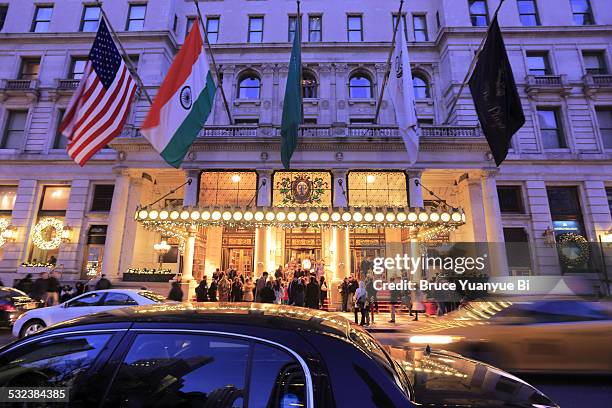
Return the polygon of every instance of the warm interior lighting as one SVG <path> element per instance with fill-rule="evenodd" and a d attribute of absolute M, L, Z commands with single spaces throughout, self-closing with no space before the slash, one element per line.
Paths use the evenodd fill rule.
<path fill-rule="evenodd" d="M 236 174 L 235 174 L 233 175 L 232 175 L 231 179 L 233 183 L 238 183 L 242 180 L 241 179 L 240 175 Z"/>

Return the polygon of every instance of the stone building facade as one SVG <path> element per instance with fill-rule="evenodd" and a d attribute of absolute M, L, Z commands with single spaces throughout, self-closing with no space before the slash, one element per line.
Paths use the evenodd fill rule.
<path fill-rule="evenodd" d="M 100 18 L 100 9 L 90 2 L 77 0 L 40 1 L 6 0 L 0 6 L 0 218 L 5 219 L 6 239 L 0 250 L 0 274 L 5 282 L 42 268 L 51 259 L 62 271 L 64 279 L 79 279 L 102 272 L 118 282 L 129 269 L 163 268 L 197 278 L 232 265 L 257 274 L 298 258 L 323 262 L 331 280 L 358 272 L 361 259 L 390 252 L 389 244 L 420 241 L 419 229 L 384 226 L 348 228 L 315 224 L 292 228 L 240 225 L 186 225 L 178 235 L 160 233 L 135 219 L 134 211 L 177 189 L 147 210 L 182 208 L 262 208 L 301 207 L 306 213 L 347 209 L 427 208 L 436 212 L 438 202 L 415 179 L 464 215 L 466 223 L 443 234 L 449 242 L 512 242 L 524 256 L 498 257 L 499 274 L 553 275 L 579 273 L 598 279 L 602 265 L 581 272 L 564 269 L 551 238 L 573 233 L 592 243 L 611 240 L 612 162 L 612 15 L 604 0 L 506 0 L 498 14 L 526 117 L 526 124 L 515 136 L 506 163 L 496 169 L 479 128 L 469 90 L 464 91 L 454 111 L 449 110 L 499 0 L 412 0 L 405 3 L 404 10 L 421 133 L 418 163 L 410 166 L 395 124 L 395 111 L 385 96 L 378 123 L 373 123 L 399 1 L 339 1 L 307 0 L 302 2 L 304 121 L 302 136 L 289 174 L 280 165 L 280 120 L 292 36 L 296 26 L 296 3 L 283 0 L 201 0 L 200 4 L 234 122 L 231 126 L 221 98 L 180 170 L 170 169 L 138 132 L 149 105 L 141 90 L 123 134 L 81 169 L 69 159 L 56 129 L 79 79 Z M 197 14 L 193 0 L 106 0 L 103 7 L 145 86 L 154 95 Z M 293 186 L 301 177 L 324 184 L 318 198 L 303 204 L 283 190 L 283 183 Z M 152 246 L 166 238 L 172 247 L 159 264 L 159 255 Z M 65 231 L 43 223 L 49 217 L 60 221 Z M 62 238 L 53 249 L 41 249 L 56 236 Z M 193 183 L 177 188 L 189 178 Z"/>

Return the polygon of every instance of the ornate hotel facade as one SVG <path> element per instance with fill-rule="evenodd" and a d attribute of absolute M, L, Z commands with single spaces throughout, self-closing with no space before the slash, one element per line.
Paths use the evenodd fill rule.
<path fill-rule="evenodd" d="M 396 125 L 394 108 L 386 96 L 381 103 L 378 124 L 374 120 L 399 1 L 302 1 L 304 124 L 290 171 L 280 165 L 280 123 L 292 36 L 296 28 L 296 3 L 282 0 L 200 0 L 200 4 L 234 123 L 230 123 L 219 96 L 211 116 L 179 170 L 168 167 L 138 131 L 150 105 L 141 91 L 123 134 L 81 168 L 68 158 L 57 126 L 82 73 L 100 16 L 100 9 L 90 2 L 77 0 L 44 1 L 5 0 L 0 7 L 0 227 L 3 231 L 0 252 L 0 276 L 6 283 L 54 262 L 65 280 L 83 279 L 101 272 L 115 281 L 129 280 L 149 270 L 179 272 L 186 281 L 232 266 L 256 276 L 297 259 L 318 262 L 332 281 L 359 272 L 364 259 L 396 253 L 415 241 L 508 243 L 494 258 L 493 275 L 580 275 L 600 281 L 612 259 L 590 260 L 569 269 L 556 250 L 554 238 L 605 244 L 611 237 L 612 157 L 612 15 L 603 0 L 506 0 L 498 15 L 526 116 L 526 124 L 515 136 L 506 162 L 496 169 L 479 126 L 468 89 L 463 92 L 455 109 L 449 111 L 499 0 L 407 0 L 404 14 L 421 132 L 417 163 L 410 165 Z M 105 1 L 102 6 L 150 94 L 154 95 L 197 14 L 193 0 Z"/>

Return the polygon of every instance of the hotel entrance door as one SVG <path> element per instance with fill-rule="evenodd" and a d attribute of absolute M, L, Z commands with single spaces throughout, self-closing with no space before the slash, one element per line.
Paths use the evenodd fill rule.
<path fill-rule="evenodd" d="M 305 259 L 309 259 L 313 262 L 322 259 L 321 252 L 322 247 L 321 234 L 321 230 L 318 228 L 293 228 L 285 231 L 285 256 L 284 263 L 287 264 L 293 261 L 296 262 L 301 262 Z"/>
<path fill-rule="evenodd" d="M 230 268 L 234 268 L 237 272 L 242 272 L 247 276 L 253 276 L 255 231 L 253 228 L 230 228 L 226 227 L 223 231 L 222 246 L 222 260 L 221 265 L 223 270 Z"/>
<path fill-rule="evenodd" d="M 364 269 L 372 269 L 371 261 L 376 257 L 385 257 L 385 231 L 381 228 L 374 229 L 356 228 L 350 232 L 351 268 L 351 272 L 360 279 L 364 278 L 365 273 Z"/>

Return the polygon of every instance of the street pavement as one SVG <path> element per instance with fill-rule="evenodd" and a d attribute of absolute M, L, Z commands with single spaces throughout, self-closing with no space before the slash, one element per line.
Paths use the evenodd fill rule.
<path fill-rule="evenodd" d="M 538 388 L 563 408 L 580 408 L 584 407 L 595 408 L 609 407 L 612 400 L 612 380 L 609 376 L 569 375 L 519 375 L 518 376 Z M 409 329 L 413 318 L 406 314 L 397 315 L 395 323 L 389 323 L 389 314 L 376 314 L 375 323 L 369 329 L 376 338 L 384 344 L 394 337 L 403 335 L 399 332 Z M 10 329 L 0 329 L 0 346 L 7 344 L 13 340 Z M 340 313 L 344 316 L 353 320 L 353 313 Z M 435 319 L 435 317 L 420 317 L 418 319 Z"/>

